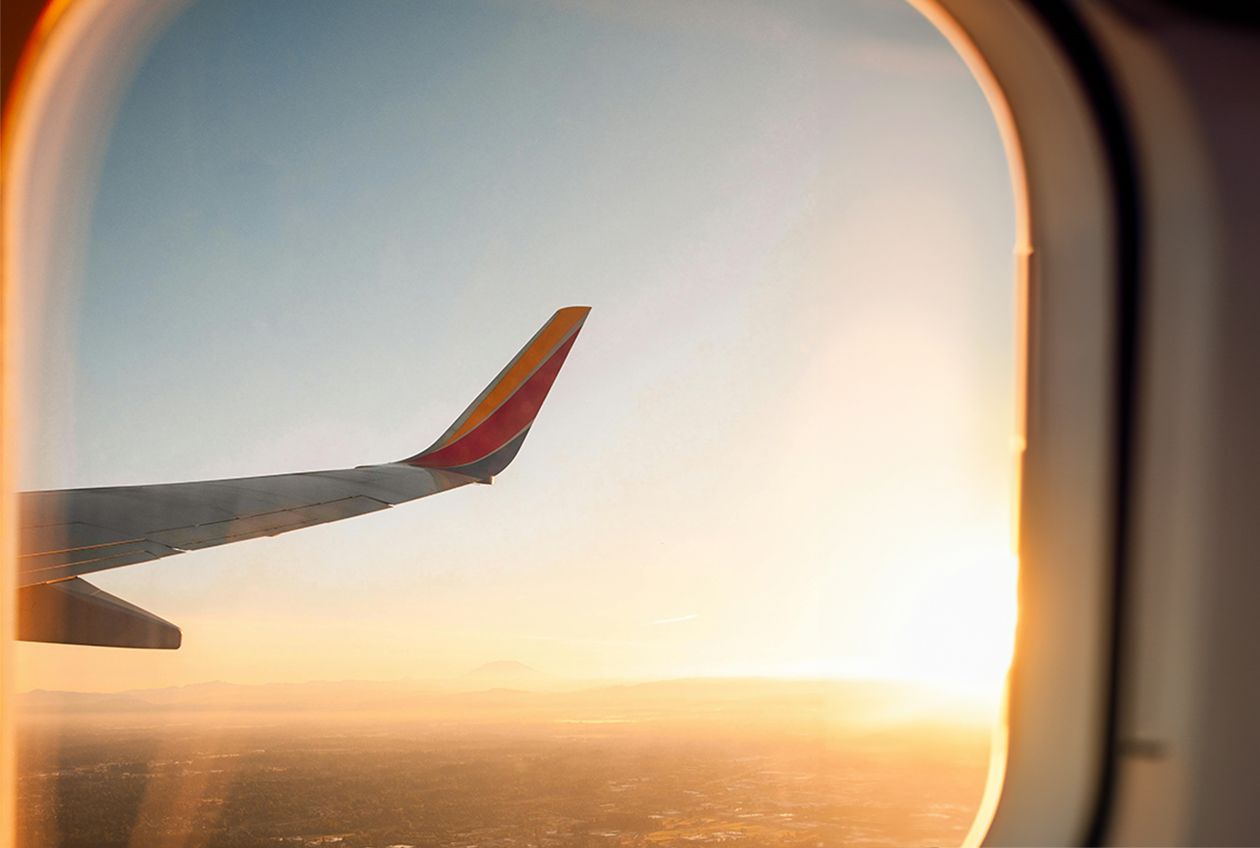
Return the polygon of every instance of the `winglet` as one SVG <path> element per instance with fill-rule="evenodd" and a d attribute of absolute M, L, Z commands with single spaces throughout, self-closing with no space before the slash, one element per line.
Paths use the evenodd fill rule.
<path fill-rule="evenodd" d="M 558 310 L 514 358 L 432 446 L 401 462 L 418 467 L 450 470 L 486 481 L 506 468 L 519 450 L 591 308 L 573 305 Z"/>

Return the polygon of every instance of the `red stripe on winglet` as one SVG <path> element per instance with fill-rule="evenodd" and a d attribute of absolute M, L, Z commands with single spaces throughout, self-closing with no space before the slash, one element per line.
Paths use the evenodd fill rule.
<path fill-rule="evenodd" d="M 461 466 L 480 460 L 502 447 L 534 420 L 577 336 L 575 332 L 513 395 L 479 425 L 455 442 L 443 448 L 406 460 L 409 465 L 430 468 L 448 468 Z"/>

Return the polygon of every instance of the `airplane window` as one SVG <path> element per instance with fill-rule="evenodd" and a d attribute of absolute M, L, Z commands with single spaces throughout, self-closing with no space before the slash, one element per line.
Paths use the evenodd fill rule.
<path fill-rule="evenodd" d="M 907 4 L 874 2 L 421 3 L 238 2 L 189 3 L 125 68 L 77 183 L 77 214 L 54 220 L 57 283 L 27 297 L 19 484 L 24 528 L 19 605 L 29 640 L 15 644 L 20 846 L 475 846 L 960 844 L 972 826 L 989 773 L 1014 629 L 1014 209 L 1001 140 L 979 87 L 941 35 Z"/>

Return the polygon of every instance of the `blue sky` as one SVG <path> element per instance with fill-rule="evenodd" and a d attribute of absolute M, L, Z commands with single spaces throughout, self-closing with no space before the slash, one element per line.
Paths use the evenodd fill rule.
<path fill-rule="evenodd" d="M 173 656 L 21 645 L 18 657 L 29 685 L 106 688 L 219 678 L 241 680 L 427 676 L 512 657 L 560 674 L 654 676 L 699 673 L 910 673 L 964 650 L 970 635 L 932 649 L 916 629 L 939 619 L 943 585 L 1007 585 L 1013 361 L 1011 192 L 998 134 L 979 89 L 940 35 L 901 3 L 414 3 L 195 3 L 157 39 L 118 108 L 98 178 L 76 305 L 42 320 L 67 327 L 74 348 L 34 357 L 24 488 L 155 482 L 346 466 L 402 458 L 432 442 L 557 306 L 589 304 L 594 310 L 517 462 L 498 481 L 369 517 L 103 574 L 94 582 L 184 626 L 186 646 Z"/>

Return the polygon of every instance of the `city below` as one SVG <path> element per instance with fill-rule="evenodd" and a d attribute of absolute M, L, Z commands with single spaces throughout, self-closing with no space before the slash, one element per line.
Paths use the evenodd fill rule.
<path fill-rule="evenodd" d="M 551 848 L 555 846 L 688 846 L 722 844 L 752 846 L 959 845 L 977 809 L 988 765 L 993 715 L 971 703 L 917 687 L 871 682 L 756 679 L 697 679 L 611 685 L 552 680 L 511 662 L 491 664 L 460 680 L 386 683 L 348 682 L 241 686 L 219 683 L 111 694 L 30 691 L 19 698 L 21 846 L 336 846 L 340 848 Z"/>

